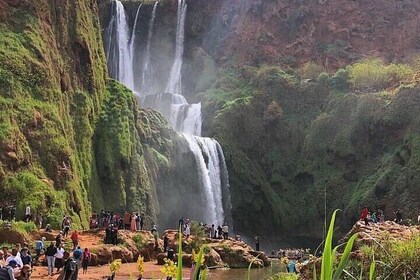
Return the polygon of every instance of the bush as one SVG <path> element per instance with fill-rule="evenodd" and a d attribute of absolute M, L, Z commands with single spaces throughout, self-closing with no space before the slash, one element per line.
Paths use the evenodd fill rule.
<path fill-rule="evenodd" d="M 320 65 L 316 63 L 312 62 L 307 62 L 300 70 L 300 71 L 302 78 L 307 79 L 317 80 L 317 79 L 322 72 L 324 72 L 324 68 Z"/>
<path fill-rule="evenodd" d="M 409 65 L 401 64 L 392 64 L 386 65 L 379 59 L 369 59 L 356 63 L 352 65 L 348 66 L 350 84 L 357 89 L 373 89 L 377 90 L 386 88 L 412 76 L 414 73 L 413 69 Z"/>
<path fill-rule="evenodd" d="M 330 78 L 328 73 L 324 72 L 323 72 L 321 73 L 320 73 L 317 79 L 317 82 L 323 87 L 328 87 Z"/>
<path fill-rule="evenodd" d="M 335 89 L 341 90 L 345 90 L 349 88 L 349 74 L 348 70 L 344 69 L 340 69 L 333 75 L 332 80 L 332 84 Z"/>

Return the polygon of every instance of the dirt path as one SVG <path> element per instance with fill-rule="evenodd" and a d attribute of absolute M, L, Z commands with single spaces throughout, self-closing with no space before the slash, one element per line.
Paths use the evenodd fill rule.
<path fill-rule="evenodd" d="M 79 280 L 96 280 L 105 279 L 110 273 L 108 264 L 103 266 L 89 267 L 87 274 L 82 274 L 82 271 L 80 269 L 79 276 Z M 116 276 L 116 279 L 121 280 L 126 280 L 130 279 L 131 274 L 135 280 L 138 275 L 136 265 L 135 263 L 126 263 L 128 264 L 123 264 Z M 164 278 L 160 270 L 162 266 L 157 265 L 153 262 L 146 262 L 145 265 L 145 272 L 142 279 L 159 279 Z M 50 278 L 47 274 L 47 267 L 34 267 L 31 279 L 58 279 L 58 273 Z M 190 269 L 183 269 L 183 278 L 189 279 Z"/>
<path fill-rule="evenodd" d="M 84 280 L 94 280 L 105 279 L 110 274 L 109 265 L 105 265 L 101 266 L 89 266 L 87 274 L 83 274 L 81 269 L 79 273 L 79 279 Z M 104 233 L 93 234 L 88 232 L 79 232 L 79 244 L 82 248 L 94 248 L 103 243 Z M 142 279 L 165 279 L 160 271 L 162 266 L 156 264 L 155 261 L 145 262 L 145 272 Z M 136 263 L 124 263 L 117 274 L 117 279 L 120 280 L 130 279 L 131 274 L 136 280 L 138 275 Z M 41 266 L 34 266 L 31 279 L 57 279 L 59 274 L 49 277 L 47 271 L 47 267 Z M 189 279 L 189 268 L 183 268 L 183 278 Z M 69 237 L 63 239 L 65 243 L 71 243 L 70 235 Z M 58 235 L 59 231 L 55 231 L 50 235 L 54 236 Z M 49 240 L 45 243 L 49 246 Z"/>

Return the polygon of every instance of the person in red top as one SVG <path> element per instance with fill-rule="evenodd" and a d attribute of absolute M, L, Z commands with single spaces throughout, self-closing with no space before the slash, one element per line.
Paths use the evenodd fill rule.
<path fill-rule="evenodd" d="M 76 231 L 74 231 L 71 236 L 71 238 L 73 245 L 73 250 L 75 250 L 77 248 L 78 244 L 78 232 Z"/>
<path fill-rule="evenodd" d="M 365 225 L 369 225 L 368 215 L 369 213 L 367 206 L 365 206 L 362 211 L 361 215 L 360 220 L 363 220 L 365 223 Z"/>

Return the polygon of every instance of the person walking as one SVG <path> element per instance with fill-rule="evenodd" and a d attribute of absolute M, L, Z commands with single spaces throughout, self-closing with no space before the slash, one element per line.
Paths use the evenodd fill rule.
<path fill-rule="evenodd" d="M 46 238 L 44 237 L 43 236 L 40 240 L 36 241 L 35 246 L 36 256 L 35 263 L 36 261 L 37 263 L 40 256 L 43 249 L 44 251 L 44 242 Z"/>
<path fill-rule="evenodd" d="M 71 236 L 71 238 L 73 245 L 73 250 L 75 250 L 77 248 L 78 244 L 78 240 L 79 236 L 77 231 L 74 231 Z"/>
<path fill-rule="evenodd" d="M 57 248 L 55 246 L 54 242 L 51 242 L 49 246 L 47 247 L 45 255 L 46 255 L 48 268 L 48 275 L 51 276 L 53 275 L 54 266 L 55 262 L 55 256 L 57 252 Z"/>
<path fill-rule="evenodd" d="M 87 273 L 87 269 L 91 259 L 91 254 L 89 250 L 87 249 L 89 248 L 85 248 L 83 253 L 82 262 L 83 274 L 85 274 Z"/>
<path fill-rule="evenodd" d="M 65 251 L 61 244 L 57 247 L 57 251 L 55 255 L 55 266 L 57 269 L 57 274 L 60 270 L 64 265 L 64 261 L 63 260 Z"/>

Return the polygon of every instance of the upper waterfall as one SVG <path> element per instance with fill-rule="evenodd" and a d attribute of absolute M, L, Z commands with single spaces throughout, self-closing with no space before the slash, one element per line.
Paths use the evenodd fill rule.
<path fill-rule="evenodd" d="M 175 59 L 171 70 L 169 80 L 165 92 L 176 94 L 181 94 L 182 90 L 182 77 L 181 73 L 183 61 L 184 46 L 185 32 L 185 20 L 187 11 L 187 7 L 186 0 L 178 0 L 177 24 L 176 41 Z"/>
<path fill-rule="evenodd" d="M 143 65 L 142 76 L 141 90 L 143 94 L 147 94 L 149 92 L 150 88 L 150 82 L 152 78 L 153 68 L 152 70 L 151 59 L 151 42 L 153 35 L 153 28 L 155 20 L 157 7 L 159 2 L 155 2 L 154 6 L 153 7 L 151 19 L 150 18 L 148 29 L 148 34 L 147 39 L 145 56 Z"/>
<path fill-rule="evenodd" d="M 123 5 L 120 1 L 113 1 L 112 6 L 111 19 L 107 31 L 109 37 L 106 51 L 108 68 L 110 76 L 118 80 L 124 84 L 130 89 L 134 90 L 133 66 L 129 40 L 130 42 L 130 29 L 128 23 L 126 12 Z"/>

